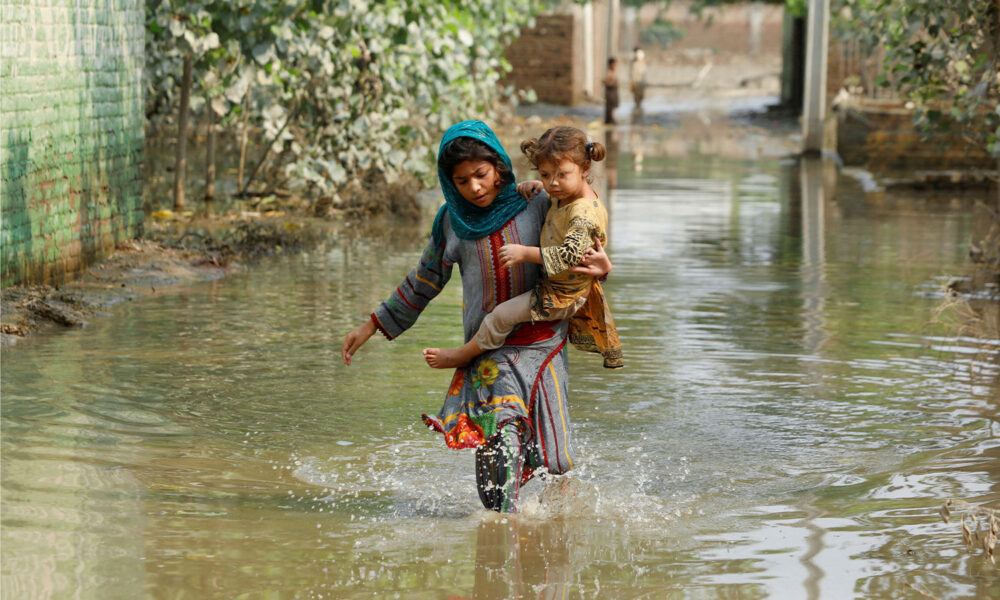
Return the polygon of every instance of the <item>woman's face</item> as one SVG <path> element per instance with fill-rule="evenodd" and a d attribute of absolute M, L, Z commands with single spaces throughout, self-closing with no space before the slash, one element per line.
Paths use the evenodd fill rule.
<path fill-rule="evenodd" d="M 570 201 L 575 200 L 583 196 L 586 174 L 578 164 L 567 158 L 558 161 L 550 159 L 543 159 L 538 162 L 538 169 L 539 177 L 547 193 L 551 196 L 561 201 Z"/>
<path fill-rule="evenodd" d="M 465 200 L 478 207 L 483 208 L 489 207 L 496 198 L 500 190 L 500 176 L 493 164 L 487 161 L 478 159 L 462 161 L 454 169 L 452 173 L 452 180 L 459 192 Z"/>

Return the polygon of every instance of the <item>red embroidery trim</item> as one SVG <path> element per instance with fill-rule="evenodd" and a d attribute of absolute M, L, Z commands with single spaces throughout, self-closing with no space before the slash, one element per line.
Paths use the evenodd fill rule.
<path fill-rule="evenodd" d="M 520 240 L 515 223 L 516 215 L 500 228 L 479 241 L 476 246 L 484 283 L 482 306 L 483 311 L 491 311 L 497 305 L 511 298 L 516 295 L 512 281 L 514 277 L 514 271 L 520 272 L 524 269 L 516 265 L 512 268 L 501 268 L 498 253 L 500 247 L 512 240 Z M 518 287 L 524 287 L 522 281 Z"/>
<path fill-rule="evenodd" d="M 532 387 L 531 393 L 529 397 L 530 404 L 533 407 L 539 382 L 541 380 L 544 370 L 555 355 L 562 350 L 566 343 L 567 339 L 564 337 L 560 343 L 545 359 L 539 369 Z"/>
<path fill-rule="evenodd" d="M 382 333 L 389 341 L 393 341 L 394 337 L 390 335 L 381 323 L 377 317 L 374 312 L 371 312 L 370 318 L 378 331 Z"/>
<path fill-rule="evenodd" d="M 505 243 L 504 230 L 506 226 L 494 232 L 489 235 L 490 253 L 492 272 L 494 281 L 495 295 L 495 301 L 497 305 L 511 298 L 511 269 L 500 267 L 499 250 Z"/>
<path fill-rule="evenodd" d="M 550 424 L 551 430 L 554 431 L 556 426 L 554 421 L 553 412 L 549 403 L 549 397 L 545 388 L 543 386 L 542 391 L 542 395 L 546 404 L 548 409 L 547 413 Z M 544 436 L 540 437 L 543 453 L 543 459 L 546 467 L 549 467 L 549 461 L 547 455 L 547 450 L 544 443 Z M 553 442 L 555 446 L 555 453 L 557 464 L 559 461 L 559 456 L 558 435 L 553 435 Z"/>
<path fill-rule="evenodd" d="M 523 323 L 510 335 L 505 340 L 504 345 L 517 346 L 527 346 L 542 341 L 550 339 L 556 335 L 553 326 L 560 321 L 543 321 L 545 322 L 527 323 Z"/>
<path fill-rule="evenodd" d="M 397 286 L 396 290 L 402 300 L 411 308 L 419 312 L 421 312 L 423 309 L 414 305 L 406 298 L 401 289 Z"/>
<path fill-rule="evenodd" d="M 556 354 L 560 352 L 565 346 L 567 339 L 564 337 L 560 343 L 546 358 L 539 369 L 532 387 L 531 393 L 529 397 L 529 415 L 536 415 L 535 407 L 536 395 L 539 383 L 543 376 L 544 370 L 549 364 Z M 547 450 L 545 447 L 544 435 L 539 435 L 539 440 L 542 451 L 544 463 L 548 466 Z"/>

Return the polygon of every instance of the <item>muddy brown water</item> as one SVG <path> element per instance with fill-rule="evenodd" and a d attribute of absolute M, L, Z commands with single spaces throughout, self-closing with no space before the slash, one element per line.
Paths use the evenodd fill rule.
<path fill-rule="evenodd" d="M 247 273 L 118 306 L 86 328 L 41 336 L 2 351 L 2 597 L 7 598 L 798 598 L 1000 598 L 998 567 L 964 546 L 957 523 L 943 524 L 936 511 L 948 497 L 997 507 L 1000 450 L 996 361 L 981 347 L 931 322 L 947 277 L 963 272 L 974 196 L 868 195 L 849 177 L 779 157 L 782 142 L 753 127 L 701 138 L 680 126 L 623 133 L 602 192 L 610 207 L 613 274 L 606 287 L 626 353 L 626 370 L 605 372 L 597 358 L 571 349 L 571 412 L 580 465 L 557 484 L 528 483 L 516 518 L 488 514 L 477 505 L 470 453 L 452 451 L 418 422 L 420 412 L 437 410 L 451 374 L 424 367 L 421 347 L 460 341 L 460 289 L 451 284 L 412 331 L 392 343 L 373 338 L 348 369 L 338 362 L 341 337 L 396 285 L 418 258 L 430 222 L 369 230 L 348 224 L 315 250 L 266 262 Z"/>

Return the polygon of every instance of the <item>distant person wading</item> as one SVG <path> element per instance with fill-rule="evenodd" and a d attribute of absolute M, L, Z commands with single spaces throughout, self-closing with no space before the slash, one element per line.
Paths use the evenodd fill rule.
<path fill-rule="evenodd" d="M 616 69 L 617 63 L 616 58 L 608 58 L 608 68 L 607 73 L 603 80 L 605 91 L 605 116 L 604 120 L 605 124 L 615 124 L 614 111 L 619 105 L 618 81 Z"/>
<path fill-rule="evenodd" d="M 647 85 L 647 66 L 644 52 L 641 48 L 635 47 L 633 53 L 630 72 L 631 84 L 631 90 L 635 105 L 634 111 L 638 113 L 642 111 L 642 103 L 645 96 Z"/>

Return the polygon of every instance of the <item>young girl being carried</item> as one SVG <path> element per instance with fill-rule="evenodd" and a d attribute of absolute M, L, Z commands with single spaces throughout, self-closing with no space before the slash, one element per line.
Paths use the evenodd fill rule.
<path fill-rule="evenodd" d="M 507 268 L 524 261 L 542 265 L 543 277 L 534 289 L 500 304 L 485 317 L 475 336 L 463 346 L 453 349 L 428 348 L 423 351 L 426 362 L 433 368 L 462 368 L 482 352 L 502 346 L 506 338 L 519 323 L 570 319 L 569 341 L 582 350 L 602 353 L 606 368 L 618 368 L 623 366 L 621 349 L 616 329 L 599 281 L 593 277 L 573 273 L 569 270 L 578 264 L 592 245 L 607 245 L 607 213 L 590 184 L 590 162 L 603 160 L 606 151 L 602 144 L 588 141 L 583 131 L 573 127 L 560 126 L 549 129 L 538 139 L 525 140 L 521 145 L 522 150 L 538 173 L 551 202 L 540 237 L 540 247 L 506 244 L 499 251 L 501 267 Z M 517 186 L 522 192 L 532 188 L 531 181 Z"/>

